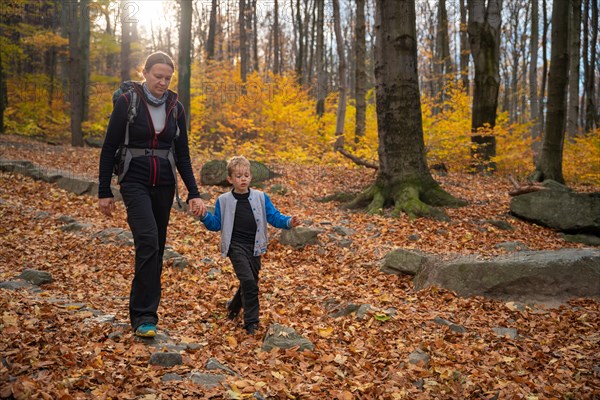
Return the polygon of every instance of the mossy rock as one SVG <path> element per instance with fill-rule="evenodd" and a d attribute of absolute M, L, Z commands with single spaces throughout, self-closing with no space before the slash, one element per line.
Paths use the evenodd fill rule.
<path fill-rule="evenodd" d="M 270 191 L 272 194 L 283 195 L 287 194 L 288 193 L 288 189 L 284 186 L 279 184 L 274 184 L 276 185 L 271 186 Z"/>
<path fill-rule="evenodd" d="M 211 160 L 204 164 L 200 173 L 200 180 L 202 185 L 230 186 L 230 184 L 227 180 L 227 160 Z M 251 185 L 255 185 L 259 183 L 271 179 L 277 175 L 267 166 L 263 163 L 256 161 L 250 161 L 250 165 L 252 177 Z"/>

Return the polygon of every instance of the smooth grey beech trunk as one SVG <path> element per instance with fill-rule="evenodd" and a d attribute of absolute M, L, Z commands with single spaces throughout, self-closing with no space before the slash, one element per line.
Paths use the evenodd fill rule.
<path fill-rule="evenodd" d="M 355 78 L 356 84 L 355 88 L 356 108 L 355 139 L 355 143 L 358 144 L 365 133 L 366 127 L 366 65 L 365 61 L 366 57 L 366 49 L 365 0 L 356 0 L 356 24 L 355 28 L 356 52 L 356 61 Z"/>
<path fill-rule="evenodd" d="M 477 131 L 485 126 L 495 128 L 500 82 L 499 64 L 500 54 L 501 26 L 501 18 L 502 0 L 468 0 L 468 30 L 471 53 L 475 68 L 472 120 L 473 168 L 478 172 L 489 172 L 495 170 L 495 165 L 491 160 L 496 154 L 496 143 L 494 134 L 480 133 Z"/>
<path fill-rule="evenodd" d="M 552 11 L 552 36 L 550 68 L 548 82 L 548 105 L 546 118 L 547 122 L 543 138 L 541 155 L 536 167 L 536 171 L 533 176 L 534 180 L 539 181 L 550 179 L 563 183 L 562 165 L 564 138 L 566 123 L 566 102 L 569 67 L 569 51 L 568 47 L 569 35 L 569 10 L 571 6 L 571 0 L 567 1 L 554 1 Z"/>

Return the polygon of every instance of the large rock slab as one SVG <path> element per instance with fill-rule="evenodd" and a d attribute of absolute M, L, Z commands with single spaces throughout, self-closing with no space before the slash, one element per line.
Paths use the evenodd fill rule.
<path fill-rule="evenodd" d="M 56 183 L 60 188 L 78 195 L 88 194 L 92 193 L 94 189 L 94 185 L 98 186 L 96 183 L 84 177 L 75 176 L 71 175 L 65 175 L 58 179 Z M 95 191 L 97 194 L 97 186 Z"/>
<path fill-rule="evenodd" d="M 428 262 L 428 257 L 423 253 L 417 250 L 409 250 L 398 248 L 386 254 L 381 264 L 380 270 L 385 273 L 392 274 L 403 274 L 414 275 L 418 273 L 424 264 Z"/>
<path fill-rule="evenodd" d="M 419 290 L 431 286 L 438 286 L 455 292 L 460 296 L 483 296 L 507 300 L 548 302 L 563 301 L 573 297 L 600 297 L 600 250 L 582 249 L 563 249 L 555 251 L 527 251 L 499 257 L 489 260 L 475 260 L 471 258 L 460 259 L 441 264 L 425 264 L 414 280 L 415 289 Z"/>
<path fill-rule="evenodd" d="M 223 160 L 211 160 L 203 165 L 200 174 L 201 185 L 231 186 L 227 179 L 227 161 Z M 276 174 L 272 171 L 263 163 L 255 161 L 250 161 L 250 166 L 252 177 L 251 185 L 268 180 L 276 176 Z"/>
<path fill-rule="evenodd" d="M 535 223 L 562 231 L 578 233 L 585 232 L 600 235 L 600 193 L 578 193 L 561 190 L 543 190 L 513 197 L 510 203 L 510 212 L 518 217 Z"/>

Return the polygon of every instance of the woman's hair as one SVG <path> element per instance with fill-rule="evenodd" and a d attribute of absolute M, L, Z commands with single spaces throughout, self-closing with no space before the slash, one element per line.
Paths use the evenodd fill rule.
<path fill-rule="evenodd" d="M 227 168 L 228 176 L 233 176 L 234 172 L 239 168 L 250 168 L 250 162 L 243 156 L 233 156 L 229 161 L 227 165 Z"/>
<path fill-rule="evenodd" d="M 174 64 L 170 56 L 160 50 L 149 55 L 146 59 L 144 66 L 144 71 L 149 72 L 153 65 L 158 64 L 164 64 L 168 65 L 175 70 Z"/>

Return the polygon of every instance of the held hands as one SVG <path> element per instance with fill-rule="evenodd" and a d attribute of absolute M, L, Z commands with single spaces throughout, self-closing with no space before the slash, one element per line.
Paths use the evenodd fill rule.
<path fill-rule="evenodd" d="M 190 199 L 188 203 L 188 208 L 189 210 L 192 214 L 193 215 L 197 217 L 203 217 L 206 212 L 206 207 L 202 199 L 198 198 L 193 198 L 195 199 Z"/>
<path fill-rule="evenodd" d="M 301 221 L 299 217 L 295 216 L 293 216 L 290 222 L 291 222 L 291 227 L 295 227 L 301 225 Z"/>
<path fill-rule="evenodd" d="M 108 198 L 100 198 L 98 201 L 98 206 L 101 213 L 109 217 L 112 217 L 112 213 L 115 209 L 114 199 L 112 197 Z"/>

